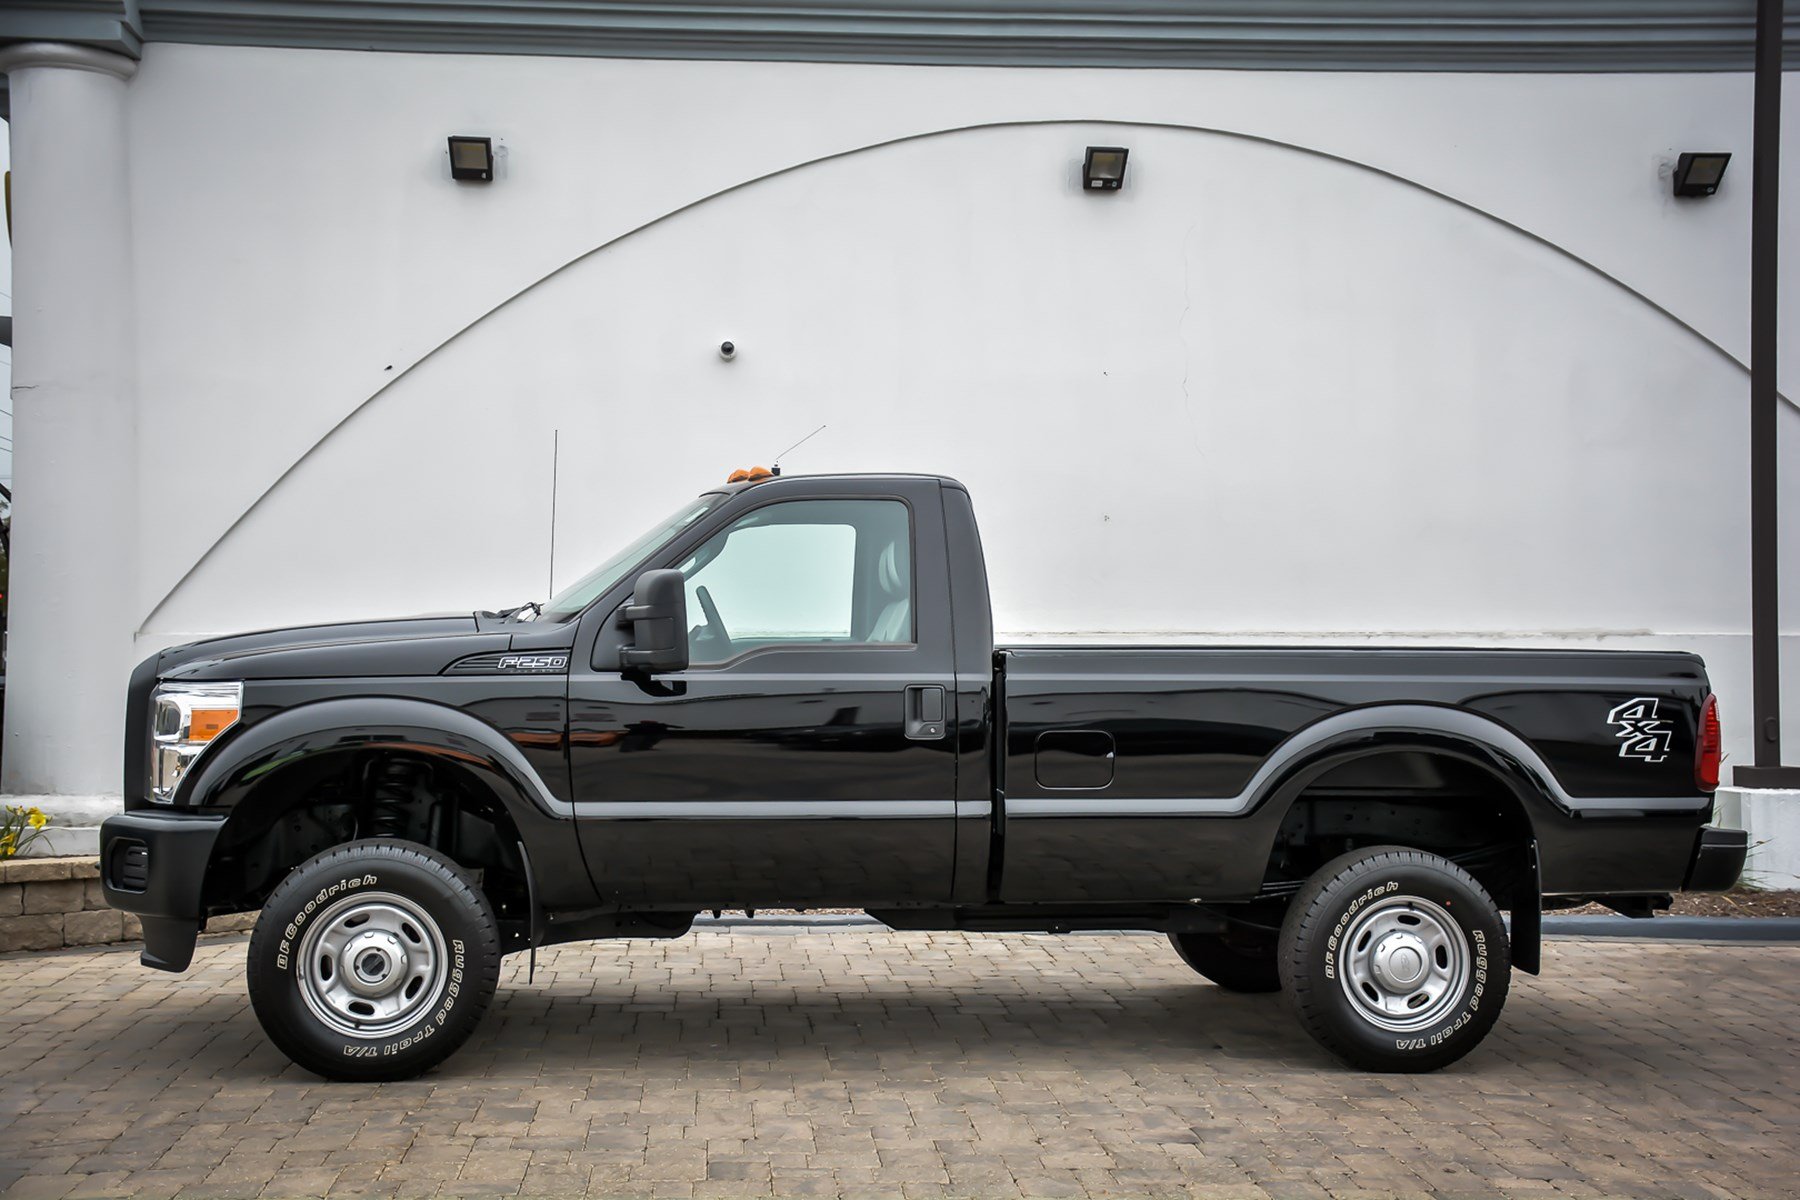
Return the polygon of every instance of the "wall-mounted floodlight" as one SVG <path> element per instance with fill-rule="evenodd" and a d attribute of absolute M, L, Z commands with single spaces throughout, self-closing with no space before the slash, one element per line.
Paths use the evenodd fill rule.
<path fill-rule="evenodd" d="M 1709 196 L 1716 192 L 1731 157 L 1730 153 L 1707 153 L 1685 152 L 1680 154 L 1673 177 L 1673 190 L 1676 197 L 1698 197 Z"/>
<path fill-rule="evenodd" d="M 1126 166 L 1128 150 L 1122 147 L 1101 147 L 1091 146 L 1086 148 L 1083 170 L 1083 190 L 1116 190 L 1122 187 Z"/>
<path fill-rule="evenodd" d="M 452 179 L 457 180 L 487 182 L 492 182 L 494 158 L 491 137 L 449 136 L 448 141 Z"/>

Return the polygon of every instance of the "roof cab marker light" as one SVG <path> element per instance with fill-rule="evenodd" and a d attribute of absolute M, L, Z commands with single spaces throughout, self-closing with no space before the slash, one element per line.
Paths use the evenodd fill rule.
<path fill-rule="evenodd" d="M 728 477 L 727 482 L 732 483 L 748 482 L 753 483 L 774 477 L 775 473 L 763 466 L 756 466 L 747 470 L 739 469 L 732 472 Z"/>
<path fill-rule="evenodd" d="M 1722 732 L 1717 710 L 1717 697 L 1709 694 L 1702 706 L 1696 743 L 1695 780 L 1699 790 L 1709 793 L 1715 791 L 1719 783 L 1722 758 Z"/>

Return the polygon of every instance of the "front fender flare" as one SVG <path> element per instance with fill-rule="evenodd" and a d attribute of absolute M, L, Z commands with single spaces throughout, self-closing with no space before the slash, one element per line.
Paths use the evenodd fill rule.
<path fill-rule="evenodd" d="M 426 701 L 394 697 L 354 697 L 318 701 L 286 710 L 244 728 L 198 761 L 197 770 L 184 778 L 174 798 L 175 807 L 234 810 L 265 778 L 295 763 L 325 755 L 384 748 L 399 749 L 452 761 L 481 777 L 510 808 L 525 803 L 547 817 L 570 819 L 574 807 L 551 792 L 520 750 L 502 732 L 462 710 Z"/>

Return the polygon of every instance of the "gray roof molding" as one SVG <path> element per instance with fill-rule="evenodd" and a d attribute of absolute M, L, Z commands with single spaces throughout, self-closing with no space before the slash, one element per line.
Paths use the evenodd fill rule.
<path fill-rule="evenodd" d="M 19 42 L 60 42 L 77 44 L 138 58 L 143 41 L 138 0 L 5 0 L 0 5 L 0 44 Z"/>
<path fill-rule="evenodd" d="M 6 0 L 0 12 L 0 40 L 68 40 L 135 56 L 142 41 L 369 50 L 608 57 L 993 65 L 1411 71 L 1750 71 L 1754 37 L 1753 0 L 997 0 L 446 0 Z M 1800 0 L 1788 0 L 1787 54 L 1800 63 Z"/>

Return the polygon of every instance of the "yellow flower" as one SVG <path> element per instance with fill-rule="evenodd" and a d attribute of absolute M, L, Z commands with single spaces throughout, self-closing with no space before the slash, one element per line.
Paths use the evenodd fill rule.
<path fill-rule="evenodd" d="M 14 834 L 10 832 L 0 836 L 0 857 L 11 854 L 14 844 Z"/>
<path fill-rule="evenodd" d="M 47 817 L 40 809 L 32 808 L 29 812 L 28 819 L 30 826 L 34 829 L 42 829 L 47 823 Z"/>

